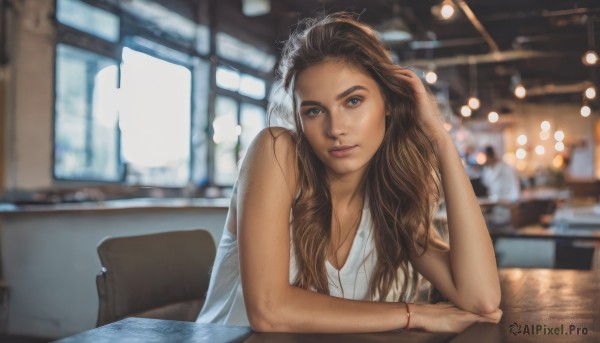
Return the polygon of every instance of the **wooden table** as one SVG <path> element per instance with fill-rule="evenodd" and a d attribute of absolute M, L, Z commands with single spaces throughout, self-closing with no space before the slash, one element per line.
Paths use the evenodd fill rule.
<path fill-rule="evenodd" d="M 460 343 L 469 342 L 542 342 L 546 343 L 559 342 L 600 342 L 600 273 L 596 271 L 541 269 L 502 269 L 500 273 L 502 290 L 501 308 L 504 312 L 501 322 L 497 325 L 480 323 L 472 326 L 456 337 L 452 342 Z M 557 327 L 560 334 L 556 335 L 554 331 Z"/>
<path fill-rule="evenodd" d="M 499 324 L 475 324 L 460 334 L 436 334 L 412 330 L 406 332 L 401 330 L 379 333 L 353 334 L 302 334 L 254 333 L 249 327 L 240 327 L 136 318 L 130 318 L 60 340 L 61 343 L 78 342 L 182 342 L 350 342 L 471 342 L 475 343 L 518 342 L 600 342 L 600 273 L 593 271 L 537 269 L 504 269 L 499 272 L 501 277 L 503 318 Z"/>

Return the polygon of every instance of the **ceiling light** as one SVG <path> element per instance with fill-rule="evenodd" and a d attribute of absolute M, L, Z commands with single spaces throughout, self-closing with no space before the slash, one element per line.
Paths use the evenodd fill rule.
<path fill-rule="evenodd" d="M 435 84 L 437 80 L 438 77 L 434 70 L 428 70 L 425 76 L 426 83 L 427 82 L 430 84 Z"/>
<path fill-rule="evenodd" d="M 400 5 L 396 3 L 393 6 L 393 18 L 386 20 L 379 26 L 377 31 L 379 32 L 381 40 L 387 43 L 400 43 L 412 40 L 413 36 L 411 31 L 405 22 L 400 15 L 401 10 Z"/>
<path fill-rule="evenodd" d="M 562 155 L 556 155 L 553 159 L 552 164 L 555 168 L 559 168 L 563 167 L 564 163 L 564 159 Z"/>
<path fill-rule="evenodd" d="M 589 106 L 585 105 L 583 107 L 582 105 L 580 112 L 581 116 L 586 117 L 588 117 L 591 113 L 591 108 Z"/>
<path fill-rule="evenodd" d="M 590 86 L 585 90 L 585 94 L 586 98 L 590 99 L 594 99 L 596 96 L 596 91 L 594 87 Z"/>
<path fill-rule="evenodd" d="M 559 130 L 555 132 L 554 135 L 555 140 L 559 141 L 563 141 L 564 139 L 564 132 L 561 130 Z"/>
<path fill-rule="evenodd" d="M 536 154 L 541 155 L 543 155 L 545 151 L 545 148 L 541 145 L 537 145 L 535 148 L 535 150 Z"/>
<path fill-rule="evenodd" d="M 597 53 L 595 51 L 591 50 L 589 50 L 583 55 L 582 60 L 584 64 L 589 66 L 594 65 L 597 63 L 598 59 L 599 58 Z"/>
<path fill-rule="evenodd" d="M 460 112 L 463 117 L 470 117 L 472 113 L 471 109 L 467 105 L 463 105 L 461 108 Z"/>
<path fill-rule="evenodd" d="M 525 145 L 527 142 L 527 136 L 523 134 L 522 133 L 519 137 L 518 135 L 517 141 L 519 145 Z"/>
<path fill-rule="evenodd" d="M 470 97 L 468 100 L 468 104 L 471 109 L 476 110 L 480 107 L 480 102 L 477 95 L 478 88 L 477 85 L 477 67 L 472 56 L 469 56 L 469 79 Z"/>
<path fill-rule="evenodd" d="M 515 88 L 514 93 L 516 97 L 521 99 L 525 98 L 526 94 L 526 90 L 524 86 L 520 82 Z"/>
<path fill-rule="evenodd" d="M 499 116 L 497 112 L 493 111 L 488 114 L 488 118 L 489 122 L 494 123 L 495 123 L 499 120 Z"/>
<path fill-rule="evenodd" d="M 447 20 L 451 19 L 454 16 L 455 12 L 455 8 L 452 2 L 452 1 L 445 0 L 442 4 L 441 7 L 440 12 L 442 19 Z"/>
<path fill-rule="evenodd" d="M 515 156 L 516 154 L 517 159 L 524 159 L 526 157 L 526 153 L 525 149 L 521 148 L 517 149 Z"/>
<path fill-rule="evenodd" d="M 584 65 L 591 66 L 596 64 L 598 60 L 598 55 L 595 51 L 594 23 L 594 17 L 585 16 L 587 23 L 587 32 L 588 46 L 588 50 L 582 57 L 582 61 Z"/>
<path fill-rule="evenodd" d="M 242 0 L 242 12 L 247 16 L 258 16 L 265 15 L 269 13 L 271 8 L 270 0 Z"/>
<path fill-rule="evenodd" d="M 546 120 L 544 121 L 540 124 L 540 128 L 544 131 L 549 131 L 551 127 L 551 125 L 549 121 Z"/>
<path fill-rule="evenodd" d="M 557 142 L 555 145 L 555 150 L 561 152 L 564 150 L 565 146 L 563 142 Z"/>
<path fill-rule="evenodd" d="M 476 97 L 470 97 L 468 100 L 468 105 L 471 109 L 476 110 L 480 107 L 480 100 Z"/>

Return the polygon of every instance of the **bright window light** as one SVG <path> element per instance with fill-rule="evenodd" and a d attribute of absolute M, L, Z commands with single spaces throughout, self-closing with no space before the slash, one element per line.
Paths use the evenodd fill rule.
<path fill-rule="evenodd" d="M 228 68 L 222 67 L 217 67 L 216 76 L 216 83 L 218 87 L 229 90 L 235 92 L 239 91 L 241 78 L 239 72 Z"/>
<path fill-rule="evenodd" d="M 239 93 L 250 97 L 255 99 L 259 99 L 259 100 L 264 98 L 266 93 L 266 88 L 265 81 L 250 75 L 244 74 L 241 77 L 240 82 Z"/>
<path fill-rule="evenodd" d="M 120 125 L 122 134 L 122 152 L 124 160 L 128 163 L 133 177 L 129 182 L 166 186 L 176 186 L 185 185 L 189 179 L 191 108 L 191 72 L 188 68 L 124 47 L 122 68 Z"/>

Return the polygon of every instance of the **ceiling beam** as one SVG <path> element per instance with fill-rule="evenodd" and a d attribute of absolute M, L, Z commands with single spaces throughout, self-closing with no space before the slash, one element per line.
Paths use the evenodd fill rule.
<path fill-rule="evenodd" d="M 484 27 L 468 5 L 464 0 L 453 0 L 462 10 L 465 14 L 469 20 L 481 35 L 488 45 L 492 52 L 499 52 L 500 50 L 497 44 L 491 36 Z"/>
<path fill-rule="evenodd" d="M 477 64 L 492 63 L 497 63 L 515 60 L 524 59 L 541 58 L 562 56 L 566 54 L 565 52 L 539 51 L 527 50 L 511 50 L 475 55 L 463 55 L 451 57 L 428 59 L 418 59 L 402 61 L 400 62 L 404 65 L 423 67 L 427 67 L 433 63 L 437 68 L 450 67 L 460 65 L 467 65 L 471 63 Z"/>

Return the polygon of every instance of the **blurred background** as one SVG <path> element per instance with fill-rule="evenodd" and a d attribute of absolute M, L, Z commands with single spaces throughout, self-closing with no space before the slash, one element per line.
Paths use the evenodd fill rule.
<path fill-rule="evenodd" d="M 238 167 L 255 135 L 268 125 L 266 111 L 270 89 L 283 43 L 300 19 L 344 10 L 359 14 L 360 20 L 376 29 L 396 64 L 415 70 L 431 88 L 478 196 L 496 246 L 499 266 L 589 269 L 600 268 L 598 248 L 600 221 L 600 122 L 597 90 L 600 3 L 590 0 L 413 0 L 0 0 L 0 278 L 0 334 L 57 338 L 93 327 L 98 306 L 93 276 L 100 268 L 95 251 L 98 241 L 108 235 L 128 235 L 196 227 L 206 227 L 218 243 Z M 435 222 L 442 234 L 445 229 L 445 210 L 442 202 Z M 497 178 L 499 166 L 511 173 L 508 181 Z M 516 184 L 516 196 L 502 196 L 502 190 Z"/>

